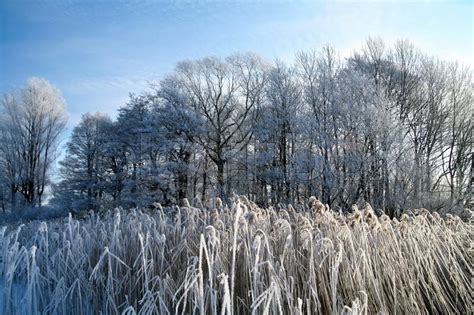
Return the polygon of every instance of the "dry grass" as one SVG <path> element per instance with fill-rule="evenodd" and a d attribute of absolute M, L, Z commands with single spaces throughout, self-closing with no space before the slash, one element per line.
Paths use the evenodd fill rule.
<path fill-rule="evenodd" d="M 416 216 L 403 215 L 399 221 L 385 216 L 377 217 L 369 206 L 364 209 L 354 208 L 352 213 L 346 216 L 334 213 L 314 198 L 306 205 L 261 209 L 244 198 L 235 199 L 231 207 L 223 207 L 220 202 L 215 202 L 216 208 L 206 209 L 199 204 L 162 210 L 159 205 L 153 210 L 117 210 L 101 215 L 92 213 L 85 218 L 27 224 L 11 231 L 5 227 L 0 231 L 2 246 L 3 313 L 90 314 L 190 314 L 194 313 L 209 314 L 313 314 L 317 313 L 372 314 L 377 312 L 395 314 L 472 313 L 471 287 L 473 258 L 473 224 L 454 217 L 443 218 L 420 210 Z"/>

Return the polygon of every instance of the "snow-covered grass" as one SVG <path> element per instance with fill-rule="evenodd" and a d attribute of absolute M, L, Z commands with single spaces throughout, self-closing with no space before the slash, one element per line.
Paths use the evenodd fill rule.
<path fill-rule="evenodd" d="M 454 217 L 441 218 L 422 210 L 415 216 L 403 215 L 400 220 L 375 216 L 371 208 L 357 209 L 348 215 L 334 213 L 313 198 L 305 205 L 260 209 L 245 198 L 236 198 L 229 208 L 216 201 L 216 208 L 205 209 L 200 203 L 168 209 L 118 209 L 102 214 L 91 213 L 82 219 L 69 218 L 47 222 L 33 222 L 17 227 L 3 227 L 0 231 L 1 253 L 2 313 L 49 314 L 230 314 L 313 314 L 317 313 L 372 314 L 379 312 L 394 314 L 473 313 L 470 287 L 473 261 L 473 224 Z"/>

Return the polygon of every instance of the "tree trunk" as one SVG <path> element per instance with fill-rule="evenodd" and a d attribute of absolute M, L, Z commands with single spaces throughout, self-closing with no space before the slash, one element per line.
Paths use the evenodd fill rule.
<path fill-rule="evenodd" d="M 15 210 L 16 206 L 16 188 L 14 184 L 11 184 L 10 188 L 11 196 L 11 210 Z"/>
<path fill-rule="evenodd" d="M 191 152 L 184 152 L 183 155 L 182 161 L 185 165 L 184 169 L 180 170 L 177 179 L 178 185 L 178 202 L 180 202 L 185 198 L 187 198 L 188 176 L 188 167 L 190 160 L 191 156 Z"/>
<path fill-rule="evenodd" d="M 226 195 L 225 195 L 224 176 L 224 166 L 225 164 L 223 160 L 222 159 L 218 159 L 216 163 L 217 169 L 217 177 L 218 191 L 218 195 L 224 202 Z"/>
<path fill-rule="evenodd" d="M 208 158 L 206 153 L 204 156 L 204 163 L 202 183 L 202 195 L 201 200 L 204 205 L 206 201 L 207 177 L 208 165 Z"/>

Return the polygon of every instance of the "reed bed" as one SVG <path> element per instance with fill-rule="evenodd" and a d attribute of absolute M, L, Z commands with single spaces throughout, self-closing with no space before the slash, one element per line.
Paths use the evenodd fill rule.
<path fill-rule="evenodd" d="M 472 314 L 473 221 L 465 222 L 454 216 L 441 217 L 423 210 L 401 216 L 399 220 L 376 215 L 369 205 L 359 209 L 356 205 L 349 214 L 335 213 L 312 197 L 308 203 L 294 206 L 280 206 L 261 209 L 244 197 L 235 197 L 228 207 L 217 200 L 212 207 L 203 207 L 199 201 L 164 209 L 159 204 L 151 209 L 116 209 L 103 213 L 90 213 L 81 219 L 72 217 L 48 222 L 31 222 L 25 225 L 0 228 L 2 298 L 0 307 L 3 314 L 272 314 Z"/>

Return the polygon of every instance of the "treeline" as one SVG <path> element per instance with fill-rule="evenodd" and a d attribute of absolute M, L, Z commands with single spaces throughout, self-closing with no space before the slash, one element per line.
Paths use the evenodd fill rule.
<path fill-rule="evenodd" d="M 298 53 L 292 64 L 281 61 L 269 62 L 252 53 L 235 55 L 228 58 L 213 57 L 179 62 L 172 73 L 140 95 L 131 95 L 129 103 L 119 109 L 116 120 L 100 114 L 86 114 L 73 132 L 60 171 L 63 180 L 55 187 L 55 202 L 70 209 L 98 209 L 109 205 L 142 206 L 158 201 L 164 204 L 179 203 L 182 198 L 196 197 L 205 201 L 214 196 L 226 198 L 233 193 L 244 195 L 261 205 L 296 202 L 313 195 L 333 208 L 349 209 L 350 205 L 362 199 L 392 215 L 397 209 L 425 206 L 434 209 L 466 206 L 471 200 L 473 177 L 473 83 L 471 70 L 456 63 L 443 62 L 423 54 L 406 41 L 399 41 L 391 48 L 378 39 L 368 39 L 361 51 L 341 60 L 335 50 L 327 46 L 317 51 Z"/>

